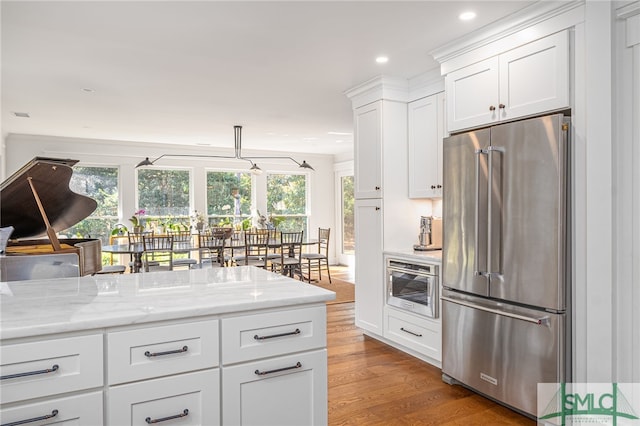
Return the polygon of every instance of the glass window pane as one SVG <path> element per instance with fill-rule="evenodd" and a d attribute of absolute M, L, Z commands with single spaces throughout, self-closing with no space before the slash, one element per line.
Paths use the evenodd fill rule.
<path fill-rule="evenodd" d="M 342 240 L 343 244 L 342 253 L 347 254 L 354 254 L 355 247 L 354 226 L 354 176 L 346 176 L 341 178 L 342 196 L 342 229 L 343 233 Z"/>
<path fill-rule="evenodd" d="M 207 214 L 211 225 L 235 224 L 240 222 L 244 219 L 249 218 L 251 214 L 251 191 L 252 185 L 250 173 L 240 172 L 225 172 L 211 171 L 207 173 Z"/>
<path fill-rule="evenodd" d="M 306 175 L 302 174 L 269 174 L 267 177 L 267 215 L 270 221 L 276 229 L 287 232 L 304 230 L 307 233 L 308 227 Z"/>
<path fill-rule="evenodd" d="M 306 204 L 307 199 L 306 188 L 306 175 L 284 174 L 270 174 L 267 178 L 267 213 L 269 216 L 284 215 L 306 215 L 307 211 Z"/>
<path fill-rule="evenodd" d="M 137 174 L 138 180 L 138 211 L 143 213 L 137 216 L 140 226 L 163 234 L 168 229 L 181 230 L 190 228 L 190 172 L 186 170 L 158 169 L 139 169 Z M 127 216 L 133 218 L 133 212 Z M 134 225 L 130 218 L 130 226 Z"/>
<path fill-rule="evenodd" d="M 138 205 L 139 209 L 144 210 L 147 218 L 169 218 L 174 217 L 188 218 L 190 207 L 190 171 L 182 170 L 138 169 Z"/>
<path fill-rule="evenodd" d="M 72 227 L 59 234 L 71 238 L 100 238 L 103 244 L 108 244 L 111 231 L 115 226 L 118 220 L 118 204 L 119 200 L 118 185 L 118 168 L 112 167 L 74 167 L 72 176 L 69 186 L 71 190 L 79 194 L 85 195 L 97 201 L 97 208 L 89 217 L 76 224 Z"/>

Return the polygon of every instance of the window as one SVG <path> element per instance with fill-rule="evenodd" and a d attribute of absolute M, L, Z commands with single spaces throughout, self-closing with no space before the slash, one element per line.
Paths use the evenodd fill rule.
<path fill-rule="evenodd" d="M 161 232 L 163 228 L 181 225 L 188 228 L 190 223 L 190 172 L 186 170 L 166 169 L 139 169 L 137 174 L 138 208 L 145 211 L 141 218 L 146 228 Z"/>
<path fill-rule="evenodd" d="M 341 205 L 342 227 L 342 253 L 347 254 L 354 254 L 355 250 L 354 225 L 354 176 L 341 176 Z"/>
<path fill-rule="evenodd" d="M 242 172 L 232 172 L 210 171 L 207 174 L 207 214 L 209 224 L 213 226 L 222 225 L 228 225 L 232 224 L 246 228 L 251 226 L 251 195 L 252 185 L 250 173 Z"/>
<path fill-rule="evenodd" d="M 267 214 L 271 223 L 280 231 L 302 231 L 308 232 L 307 226 L 308 222 L 307 207 L 307 182 L 306 175 L 302 174 L 269 174 L 267 177 Z"/>
<path fill-rule="evenodd" d="M 103 244 L 109 244 L 109 237 L 118 220 L 118 204 L 119 200 L 118 183 L 118 169 L 114 167 L 74 167 L 72 177 L 69 185 L 71 190 L 79 194 L 85 195 L 97 201 L 97 208 L 90 216 L 60 234 L 71 238 L 99 238 Z"/>

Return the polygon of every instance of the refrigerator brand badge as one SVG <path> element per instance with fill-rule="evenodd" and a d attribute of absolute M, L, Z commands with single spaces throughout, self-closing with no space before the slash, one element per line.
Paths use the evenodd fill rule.
<path fill-rule="evenodd" d="M 498 380 L 484 373 L 480 373 L 480 378 L 485 381 L 490 383 L 496 386 L 498 385 Z"/>
<path fill-rule="evenodd" d="M 640 426 L 640 383 L 539 383 L 537 396 L 538 404 L 537 409 L 538 425 L 590 425 L 597 424 L 601 425 L 624 426 L 629 425 Z"/>

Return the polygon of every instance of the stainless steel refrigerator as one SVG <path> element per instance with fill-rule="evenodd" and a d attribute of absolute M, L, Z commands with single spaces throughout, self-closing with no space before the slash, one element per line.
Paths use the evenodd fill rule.
<path fill-rule="evenodd" d="M 569 199 L 570 163 L 568 131 L 570 121 L 561 114 L 547 116 L 499 125 L 452 136 L 444 140 L 442 296 L 443 358 L 443 380 L 453 383 L 458 382 L 529 415 L 535 416 L 537 383 L 570 381 L 570 255 L 569 232 L 570 203 Z"/>

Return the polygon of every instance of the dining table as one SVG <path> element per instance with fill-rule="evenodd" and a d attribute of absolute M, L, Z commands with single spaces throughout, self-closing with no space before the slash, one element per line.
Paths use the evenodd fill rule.
<path fill-rule="evenodd" d="M 106 245 L 102 246 L 102 251 L 108 253 L 122 255 L 127 254 L 132 256 L 133 263 L 131 272 L 138 273 L 142 270 L 143 264 L 142 258 L 145 250 L 143 244 L 116 244 L 112 245 Z M 238 250 L 244 250 L 245 244 L 243 239 L 229 238 L 224 247 L 214 247 L 219 250 L 230 249 L 233 257 L 233 251 Z M 214 249 L 213 247 L 202 247 L 192 244 L 181 244 L 176 248 L 176 252 L 195 251 L 205 248 Z M 268 248 L 279 248 L 282 244 L 278 238 L 269 241 Z M 310 240 L 301 242 L 303 246 L 313 245 L 317 244 L 317 240 Z M 224 256 L 221 252 L 218 254 Z"/>
<path fill-rule="evenodd" d="M 133 258 L 133 263 L 132 272 L 136 273 L 140 272 L 143 264 L 142 259 L 144 252 L 144 248 L 143 244 L 118 244 L 114 245 L 106 245 L 102 246 L 102 251 L 113 254 L 130 254 Z"/>

